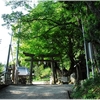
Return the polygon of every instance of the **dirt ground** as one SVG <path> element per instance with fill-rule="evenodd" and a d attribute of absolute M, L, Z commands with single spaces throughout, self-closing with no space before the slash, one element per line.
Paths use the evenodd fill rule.
<path fill-rule="evenodd" d="M 69 99 L 68 92 L 70 89 L 71 91 L 73 87 L 74 86 L 70 84 L 68 85 L 69 84 L 55 85 L 50 85 L 40 84 L 42 85 L 38 84 L 39 85 L 33 84 L 35 85 L 11 85 L 5 88 L 0 90 L 0 99 Z"/>

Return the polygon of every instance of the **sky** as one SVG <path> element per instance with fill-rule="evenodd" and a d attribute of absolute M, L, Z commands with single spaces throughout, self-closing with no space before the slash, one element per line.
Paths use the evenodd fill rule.
<path fill-rule="evenodd" d="M 6 27 L 2 26 L 2 25 L 4 22 L 2 18 L 1 19 L 2 14 L 10 14 L 12 12 L 11 7 L 7 6 L 5 6 L 5 1 L 10 1 L 8 0 L 0 0 L 0 37 L 1 41 L 0 46 L 0 63 L 5 64 L 7 63 L 8 51 L 11 38 L 11 34 L 10 36 L 8 33 L 12 34 L 10 33 L 12 33 L 12 31 L 7 29 Z M 37 1 L 38 0 L 33 0 L 32 3 L 36 3 Z M 10 55 L 10 60 L 12 60 L 12 58 Z M 20 8 L 21 11 L 24 9 Z M 18 10 L 19 12 L 19 9 Z"/>
<path fill-rule="evenodd" d="M 3 39 L 1 40 L 0 49 L 0 62 L 4 64 L 4 62 L 5 64 L 7 60 L 8 50 L 9 45 L 10 41 L 10 35 L 8 33 L 12 31 L 10 30 L 9 30 L 5 27 L 2 26 L 3 22 L 4 24 L 2 17 L 1 19 L 2 14 L 6 13 L 6 14 L 11 12 L 11 11 L 10 7 L 6 7 L 5 4 L 4 0 L 0 0 L 0 39 Z"/>

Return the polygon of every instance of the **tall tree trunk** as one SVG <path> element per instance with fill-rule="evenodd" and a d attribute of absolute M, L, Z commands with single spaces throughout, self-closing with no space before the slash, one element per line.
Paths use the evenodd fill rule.
<path fill-rule="evenodd" d="M 69 41 L 69 47 L 68 45 L 69 49 L 68 54 L 70 61 L 70 70 L 69 68 L 70 75 L 74 70 L 74 58 L 73 47 L 72 36 L 71 35 L 68 37 Z"/>
<path fill-rule="evenodd" d="M 98 19 L 100 20 L 100 8 L 97 8 L 95 4 L 95 0 L 94 2 L 92 1 L 87 2 L 89 1 L 86 2 L 86 3 L 91 12 L 95 14 Z"/>

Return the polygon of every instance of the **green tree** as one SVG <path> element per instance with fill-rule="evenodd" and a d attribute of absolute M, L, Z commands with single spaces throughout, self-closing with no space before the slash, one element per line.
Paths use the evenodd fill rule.
<path fill-rule="evenodd" d="M 63 7 L 66 6 L 64 3 L 55 2 L 57 3 L 55 3 L 51 1 L 48 2 L 43 2 L 41 3 L 35 8 L 30 11 L 29 14 L 25 15 L 22 15 L 21 20 L 20 18 L 21 24 L 21 30 L 22 30 L 20 34 L 16 34 L 16 32 L 15 30 L 19 27 L 19 24 L 13 26 L 13 30 L 15 31 L 15 37 L 16 36 L 20 35 L 20 37 L 22 41 L 22 46 L 21 50 L 26 51 L 32 53 L 34 52 L 35 54 L 44 53 L 51 53 L 55 52 L 60 54 L 60 55 L 62 59 L 65 54 L 66 56 L 66 58 L 70 59 L 71 67 L 72 69 L 74 65 L 74 62 L 75 54 L 79 53 L 78 49 L 79 50 L 81 51 L 83 48 L 82 41 L 81 43 L 82 37 L 81 32 L 78 25 L 77 18 L 73 17 L 75 13 L 73 13 L 73 11 L 71 7 L 70 6 L 71 3 L 69 3 L 66 5 L 70 8 L 69 9 L 71 8 L 71 10 L 65 10 L 67 9 Z M 34 47 L 34 49 L 30 49 L 30 48 Z M 13 16 L 11 15 L 10 15 L 11 17 Z M 77 48 L 77 47 L 81 47 L 79 48 Z M 78 41 L 77 39 L 78 37 Z M 75 46 L 76 48 L 75 50 Z M 77 15 L 77 12 L 76 13 Z"/>
<path fill-rule="evenodd" d="M 87 42 L 90 41 L 94 40 L 94 37 L 96 37 L 96 40 L 100 40 L 97 38 L 95 34 L 98 34 L 97 36 L 99 36 L 99 29 L 97 27 L 96 29 L 98 30 L 91 30 L 98 26 L 98 21 L 96 18 L 96 17 L 92 10 L 92 13 L 91 11 L 89 2 L 83 2 L 79 1 L 75 2 L 62 1 L 58 2 L 49 1 L 47 2 L 41 2 L 34 8 L 29 10 L 29 13 L 25 15 L 20 12 L 13 12 L 9 15 L 3 15 L 3 19 L 5 20 L 5 24 L 8 26 L 11 25 L 14 33 L 15 38 L 19 36 L 21 40 L 20 41 L 20 54 L 22 58 L 24 57 L 23 52 L 24 51 L 31 53 L 33 53 L 36 55 L 50 53 L 57 53 L 60 55 L 60 59 L 61 59 L 63 63 L 68 62 L 65 66 L 69 66 L 67 64 L 70 64 L 70 70 L 73 70 L 75 62 L 76 59 L 79 55 L 84 54 L 83 37 L 82 32 L 82 25 L 81 20 L 83 21 L 84 29 L 86 34 L 85 35 Z M 21 31 L 18 35 L 17 32 L 18 28 L 20 27 L 21 24 Z M 97 2 L 92 3 L 95 4 L 96 7 L 99 7 L 97 3 Z M 15 22 L 16 23 L 12 25 L 11 24 L 14 20 Z M 19 19 L 20 17 L 20 21 Z"/>

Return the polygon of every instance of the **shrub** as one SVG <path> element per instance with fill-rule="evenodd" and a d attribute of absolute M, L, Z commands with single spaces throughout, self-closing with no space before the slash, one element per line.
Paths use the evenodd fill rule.
<path fill-rule="evenodd" d="M 72 98 L 77 99 L 100 99 L 100 75 L 97 75 L 93 78 L 87 79 L 83 84 L 83 86 L 79 85 L 76 85 L 73 89 L 73 93 L 71 95 Z"/>

